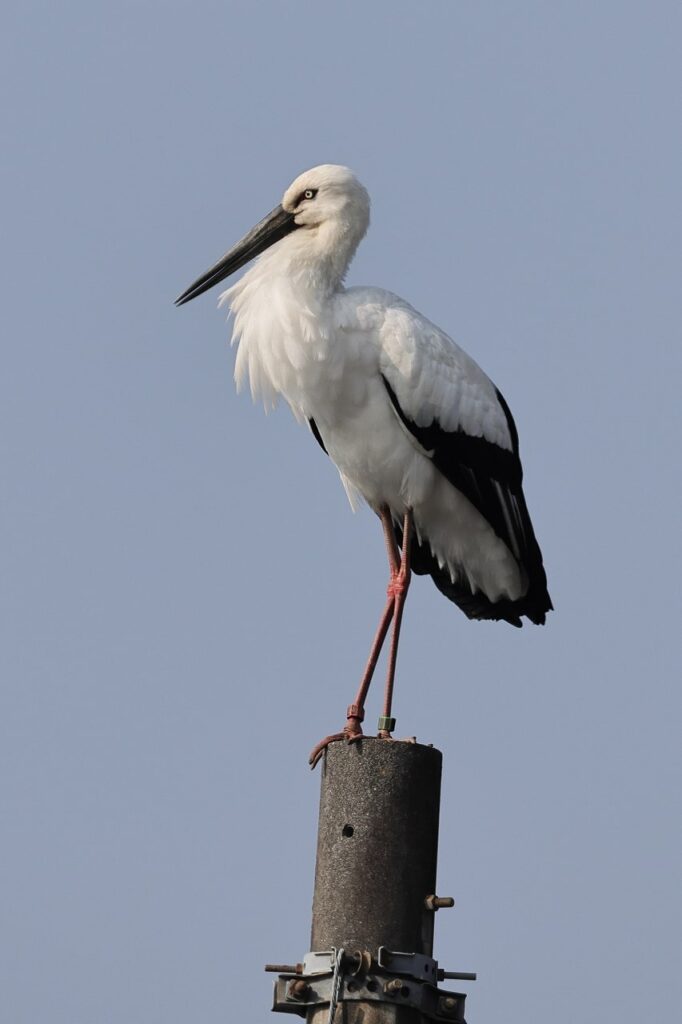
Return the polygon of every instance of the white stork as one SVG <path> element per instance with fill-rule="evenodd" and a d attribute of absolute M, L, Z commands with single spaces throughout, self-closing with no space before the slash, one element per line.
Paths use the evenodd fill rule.
<path fill-rule="evenodd" d="M 248 378 L 252 395 L 273 406 L 282 395 L 298 420 L 307 421 L 315 439 L 336 465 L 352 506 L 361 498 L 380 516 L 388 553 L 390 574 L 387 601 L 358 693 L 348 709 L 345 730 L 320 742 L 310 757 L 314 765 L 331 739 L 359 739 L 369 684 L 391 621 L 393 625 L 383 712 L 378 735 L 388 738 L 396 725 L 390 711 L 402 611 L 412 572 L 431 575 L 438 589 L 472 619 L 503 620 L 520 627 L 523 617 L 541 625 L 552 606 L 540 551 L 523 494 L 517 432 L 508 405 L 491 380 L 454 341 L 402 299 L 389 292 L 371 287 L 344 288 L 344 276 L 369 223 L 370 196 L 352 172 L 344 166 L 321 165 L 302 173 L 287 189 L 280 204 L 175 301 L 182 306 L 259 256 L 253 267 L 219 298 L 234 312 L 233 342 L 238 344 L 235 375 L 238 390 Z"/>

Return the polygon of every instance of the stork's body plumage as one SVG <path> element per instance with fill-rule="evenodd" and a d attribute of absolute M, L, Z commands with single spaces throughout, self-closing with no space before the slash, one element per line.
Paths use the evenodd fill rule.
<path fill-rule="evenodd" d="M 524 499 L 516 430 L 505 400 L 479 366 L 443 332 L 397 296 L 375 288 L 344 288 L 344 275 L 369 222 L 369 197 L 349 169 L 327 164 L 302 174 L 286 192 L 281 205 L 177 301 L 188 301 L 262 252 L 254 266 L 220 298 L 234 313 L 233 341 L 238 345 L 235 373 L 238 388 L 248 381 L 252 394 L 271 406 L 282 396 L 299 420 L 307 421 L 317 440 L 337 466 L 352 505 L 360 498 L 394 525 L 400 544 L 407 514 L 410 543 L 406 552 L 415 572 L 431 574 L 440 590 L 473 618 L 503 619 L 520 626 L 522 616 L 541 624 L 551 606 L 542 561 Z"/>

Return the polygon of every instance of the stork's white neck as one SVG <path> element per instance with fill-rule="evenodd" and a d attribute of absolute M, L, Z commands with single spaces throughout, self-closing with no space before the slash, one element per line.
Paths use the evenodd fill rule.
<path fill-rule="evenodd" d="M 248 377 L 252 397 L 261 396 L 267 408 L 273 406 L 282 394 L 298 417 L 311 416 L 307 400 L 326 363 L 332 356 L 332 309 L 334 297 L 342 287 L 342 280 L 357 243 L 335 246 L 324 245 L 323 226 L 318 229 L 302 229 L 283 239 L 264 254 L 244 276 L 221 296 L 221 305 L 228 303 L 234 316 L 232 343 L 239 344 L 234 375 L 239 390 Z"/>
<path fill-rule="evenodd" d="M 265 406 L 274 406 L 278 395 L 283 395 L 297 416 L 309 416 L 317 380 L 331 362 L 342 358 L 341 352 L 334 353 L 332 321 L 334 298 L 343 288 L 343 279 L 368 221 L 339 215 L 317 224 L 299 228 L 267 250 L 241 280 L 221 295 L 220 304 L 229 304 L 235 318 L 232 339 L 239 347 L 235 367 L 235 378 L 239 390 L 248 376 L 252 396 L 262 396 Z"/>
<path fill-rule="evenodd" d="M 308 293 L 312 291 L 320 298 L 328 296 L 341 287 L 348 268 L 366 228 L 366 224 L 359 224 L 350 218 L 336 217 L 316 225 L 299 228 L 283 239 L 262 255 L 246 276 L 256 278 L 267 288 L 268 278 L 289 277 L 293 288 Z"/>

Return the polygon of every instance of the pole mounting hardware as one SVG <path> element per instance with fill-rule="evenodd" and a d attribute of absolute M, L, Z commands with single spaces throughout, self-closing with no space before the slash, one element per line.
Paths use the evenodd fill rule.
<path fill-rule="evenodd" d="M 465 1024 L 464 1012 L 465 994 L 442 990 L 436 986 L 446 972 L 439 970 L 437 960 L 422 954 L 393 951 L 381 946 L 374 957 L 369 951 L 346 952 L 333 950 L 308 952 L 303 959 L 302 972 L 287 971 L 280 974 L 274 986 L 273 1010 L 305 1017 L 311 1009 L 321 1006 L 335 1007 L 336 1003 L 375 1002 L 409 1007 L 432 1021 Z M 475 976 L 458 975 L 471 981 Z"/>
<path fill-rule="evenodd" d="M 455 904 L 455 901 L 453 897 L 441 897 L 434 895 L 430 895 L 425 898 L 425 906 L 427 910 L 435 912 L 440 909 L 452 908 Z"/>

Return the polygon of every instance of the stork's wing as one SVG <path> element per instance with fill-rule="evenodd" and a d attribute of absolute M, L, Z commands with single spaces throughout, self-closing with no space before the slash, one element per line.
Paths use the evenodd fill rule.
<path fill-rule="evenodd" d="M 449 482 L 464 495 L 485 519 L 523 567 L 529 580 L 528 592 L 520 602 L 514 602 L 514 615 L 525 614 L 534 622 L 542 622 L 551 606 L 542 559 L 524 497 L 516 427 L 506 401 L 476 363 L 445 334 L 409 307 L 402 306 L 388 310 L 383 329 L 380 368 L 388 396 L 400 421 Z"/>

